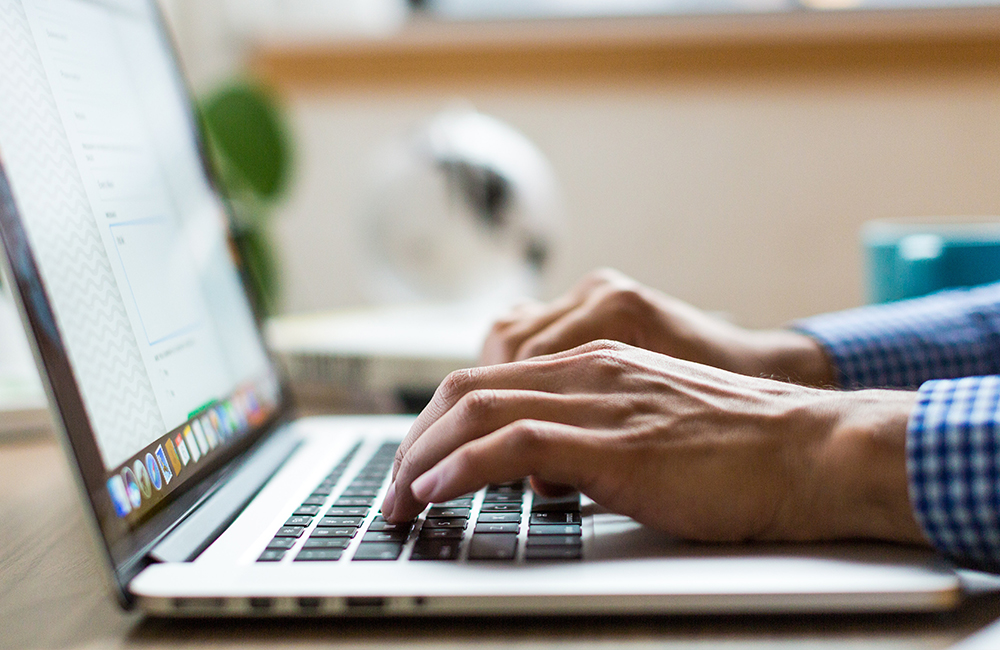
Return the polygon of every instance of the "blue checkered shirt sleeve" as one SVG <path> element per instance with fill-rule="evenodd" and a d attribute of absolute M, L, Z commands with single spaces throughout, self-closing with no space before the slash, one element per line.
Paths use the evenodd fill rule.
<path fill-rule="evenodd" d="M 907 438 L 907 465 L 910 497 L 916 518 L 928 540 L 940 551 L 960 563 L 1000 571 L 1000 332 L 1000 284 L 975 289 L 944 292 L 924 298 L 830 314 L 798 322 L 794 326 L 822 343 L 837 367 L 841 385 L 847 388 L 878 387 L 919 387 L 917 403 L 909 419 Z"/>
<path fill-rule="evenodd" d="M 932 380 L 920 386 L 917 405 L 910 417 L 907 440 L 907 465 L 910 495 L 916 517 L 929 541 L 940 551 L 961 563 L 1000 571 L 1000 375 L 946 380 Z"/>
<path fill-rule="evenodd" d="M 825 348 L 837 369 L 840 386 L 847 389 L 885 387 L 916 389 L 927 380 L 1000 374 L 1000 283 L 978 288 L 948 291 L 918 299 L 865 307 L 819 316 L 794 323 L 794 327 L 818 340 Z"/>

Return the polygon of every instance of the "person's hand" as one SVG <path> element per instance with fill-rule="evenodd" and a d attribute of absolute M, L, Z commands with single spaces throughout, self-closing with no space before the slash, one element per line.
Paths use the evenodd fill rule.
<path fill-rule="evenodd" d="M 906 423 L 915 394 L 884 391 L 836 392 L 741 375 L 676 359 L 615 342 L 600 341 L 563 353 L 514 363 L 461 370 L 449 376 L 414 425 L 397 452 L 393 483 L 382 506 L 385 517 L 396 522 L 412 519 L 429 503 L 446 501 L 484 486 L 530 476 L 541 485 L 564 485 L 580 490 L 600 505 L 681 538 L 718 541 L 758 539 L 805 540 L 866 537 L 918 542 L 922 539 L 908 502 L 904 452 Z"/>
<path fill-rule="evenodd" d="M 787 379 L 813 386 L 832 386 L 836 379 L 833 367 L 820 345 L 805 335 L 788 330 L 747 330 L 705 313 L 688 304 L 645 286 L 614 270 L 603 269 L 591 273 L 570 291 L 550 304 L 524 303 L 494 325 L 486 340 L 480 360 L 482 365 L 499 364 L 564 351 L 594 340 L 610 339 L 664 354 L 748 375 Z"/>

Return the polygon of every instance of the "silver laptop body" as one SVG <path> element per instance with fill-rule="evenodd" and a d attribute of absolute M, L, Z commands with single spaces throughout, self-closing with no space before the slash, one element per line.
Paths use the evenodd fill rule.
<path fill-rule="evenodd" d="M 560 500 L 538 499 L 523 482 L 491 487 L 427 511 L 411 526 L 395 527 L 378 516 L 393 450 L 412 420 L 380 416 L 292 419 L 286 390 L 264 345 L 228 235 L 228 211 L 209 170 L 181 75 L 152 0 L 0 0 L 0 230 L 10 279 L 36 353 L 114 592 L 123 604 L 166 616 L 298 615 L 613 614 L 928 611 L 952 608 L 961 597 L 956 574 L 927 551 L 880 544 L 725 546 L 680 544 L 577 496 Z"/>

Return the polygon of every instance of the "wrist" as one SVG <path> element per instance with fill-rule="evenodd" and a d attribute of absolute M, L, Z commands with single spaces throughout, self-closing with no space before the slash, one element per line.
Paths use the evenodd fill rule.
<path fill-rule="evenodd" d="M 802 511 L 811 514 L 802 523 L 815 539 L 867 538 L 909 543 L 927 544 L 922 532 L 916 521 L 909 498 L 909 485 L 906 466 L 906 439 L 909 416 L 915 404 L 916 394 L 911 392 L 872 390 L 847 393 L 828 392 L 822 409 L 828 413 L 829 433 L 815 449 L 804 492 L 810 499 Z"/>
<path fill-rule="evenodd" d="M 757 367 L 749 373 L 815 387 L 832 388 L 837 386 L 836 368 L 826 351 L 818 341 L 804 334 L 792 330 L 779 329 L 749 332 L 749 345 L 754 351 L 749 357 L 757 360 Z"/>

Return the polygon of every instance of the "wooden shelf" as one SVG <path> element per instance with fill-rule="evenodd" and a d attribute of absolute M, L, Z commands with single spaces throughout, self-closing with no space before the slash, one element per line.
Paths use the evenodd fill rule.
<path fill-rule="evenodd" d="M 820 73 L 967 73 L 1000 72 L 1000 7 L 970 9 L 817 13 L 809 11 L 748 15 L 478 22 L 442 22 L 416 19 L 391 37 L 321 41 L 261 40 L 252 47 L 251 69 L 289 93 L 341 88 L 390 89 L 434 86 L 567 84 L 572 85 L 658 83 L 681 77 L 758 74 L 797 75 Z"/>

